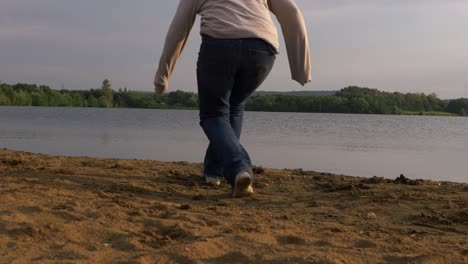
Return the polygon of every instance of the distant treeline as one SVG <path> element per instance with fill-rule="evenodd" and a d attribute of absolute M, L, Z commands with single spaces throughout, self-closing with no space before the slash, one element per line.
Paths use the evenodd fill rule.
<path fill-rule="evenodd" d="M 289 95 L 285 93 L 263 95 L 259 93 L 253 95 L 247 100 L 246 109 L 250 111 L 293 112 L 336 113 L 381 114 L 434 114 L 461 115 L 466 116 L 468 112 L 468 99 L 444 100 L 439 99 L 436 94 L 410 93 L 384 92 L 374 89 L 351 86 L 330 95 L 309 95 L 299 96 L 295 94 Z M 105 80 L 100 89 L 82 90 L 54 90 L 47 86 L 30 84 L 21 84 L 11 85 L 0 82 L 0 105 L 29 106 L 91 107 L 142 108 L 167 109 L 196 109 L 198 105 L 198 95 L 191 92 L 175 91 L 163 96 L 157 96 L 149 92 L 128 91 L 127 89 L 112 90 L 110 82 Z"/>
<path fill-rule="evenodd" d="M 446 100 L 439 99 L 436 94 L 410 93 L 395 93 L 383 92 L 375 89 L 363 88 L 354 86 L 350 86 L 339 91 L 335 95 L 321 96 L 289 96 L 285 95 L 265 96 L 254 96 L 249 99 L 247 103 L 247 109 L 254 111 L 304 112 L 331 113 L 383 114 L 435 114 L 444 115 L 442 114 L 466 115 L 468 111 L 468 99 Z"/>
<path fill-rule="evenodd" d="M 117 91 L 112 90 L 110 82 L 105 79 L 100 89 L 80 90 L 68 90 L 64 89 L 58 90 L 51 89 L 49 86 L 18 83 L 20 84 L 10 85 L 4 83 L 0 84 L 0 105 L 25 106 L 40 106 L 63 107 L 97 107 L 108 108 L 112 107 L 119 108 L 198 108 L 198 96 L 194 93 L 178 91 L 170 93 L 164 96 L 155 96 L 154 93 L 148 92 L 129 91 L 124 88 Z"/>

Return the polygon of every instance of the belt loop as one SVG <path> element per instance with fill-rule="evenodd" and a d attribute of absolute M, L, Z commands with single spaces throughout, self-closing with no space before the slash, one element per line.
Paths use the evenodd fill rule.
<path fill-rule="evenodd" d="M 239 56 L 241 56 L 245 55 L 244 49 L 245 50 L 244 46 L 244 42 L 242 38 L 237 39 L 239 40 L 239 46 L 238 48 Z"/>

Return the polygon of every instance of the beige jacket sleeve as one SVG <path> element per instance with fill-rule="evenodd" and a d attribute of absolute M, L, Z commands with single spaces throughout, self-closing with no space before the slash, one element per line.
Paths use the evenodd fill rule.
<path fill-rule="evenodd" d="M 155 75 L 154 83 L 157 93 L 161 93 L 168 89 L 168 81 L 185 46 L 191 30 L 195 21 L 199 6 L 199 1 L 195 0 L 180 0 L 177 10 L 166 37 L 164 49 L 160 58 L 158 70 Z"/>
<path fill-rule="evenodd" d="M 311 71 L 310 52 L 307 32 L 303 16 L 293 0 L 268 0 L 268 4 L 271 12 L 276 16 L 281 26 L 286 46 L 291 72 L 293 80 L 297 80 L 302 86 L 311 81 Z"/>

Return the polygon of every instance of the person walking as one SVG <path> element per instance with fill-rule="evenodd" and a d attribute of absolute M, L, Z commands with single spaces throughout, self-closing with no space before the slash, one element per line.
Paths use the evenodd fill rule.
<path fill-rule="evenodd" d="M 197 15 L 201 16 L 201 30 L 202 42 L 197 63 L 197 76 L 200 124 L 209 141 L 205 156 L 203 172 L 206 182 L 218 185 L 223 178 L 232 186 L 232 197 L 236 198 L 253 195 L 252 184 L 253 180 L 252 163 L 249 154 L 240 142 L 246 99 L 260 86 L 270 73 L 279 49 L 278 33 L 270 13 L 275 15 L 282 29 L 287 50 L 292 79 L 303 85 L 311 81 L 310 56 L 307 32 L 303 16 L 293 0 L 180 0 L 175 16 L 170 26 L 154 81 L 155 91 L 159 96 L 167 91 L 169 79 L 184 48 Z"/>

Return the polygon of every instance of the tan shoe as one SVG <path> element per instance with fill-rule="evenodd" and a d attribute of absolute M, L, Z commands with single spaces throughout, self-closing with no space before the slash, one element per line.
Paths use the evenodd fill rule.
<path fill-rule="evenodd" d="M 244 171 L 236 175 L 232 195 L 233 198 L 239 198 L 252 195 L 254 192 L 252 186 L 252 178 L 249 173 Z"/>
<path fill-rule="evenodd" d="M 248 194 L 249 195 L 250 195 L 254 194 L 254 190 L 253 189 L 252 184 L 250 184 L 246 191 Z"/>
<path fill-rule="evenodd" d="M 216 187 L 219 187 L 221 184 L 221 180 L 218 178 L 217 177 L 213 177 L 205 175 L 205 180 L 206 184 Z"/>

